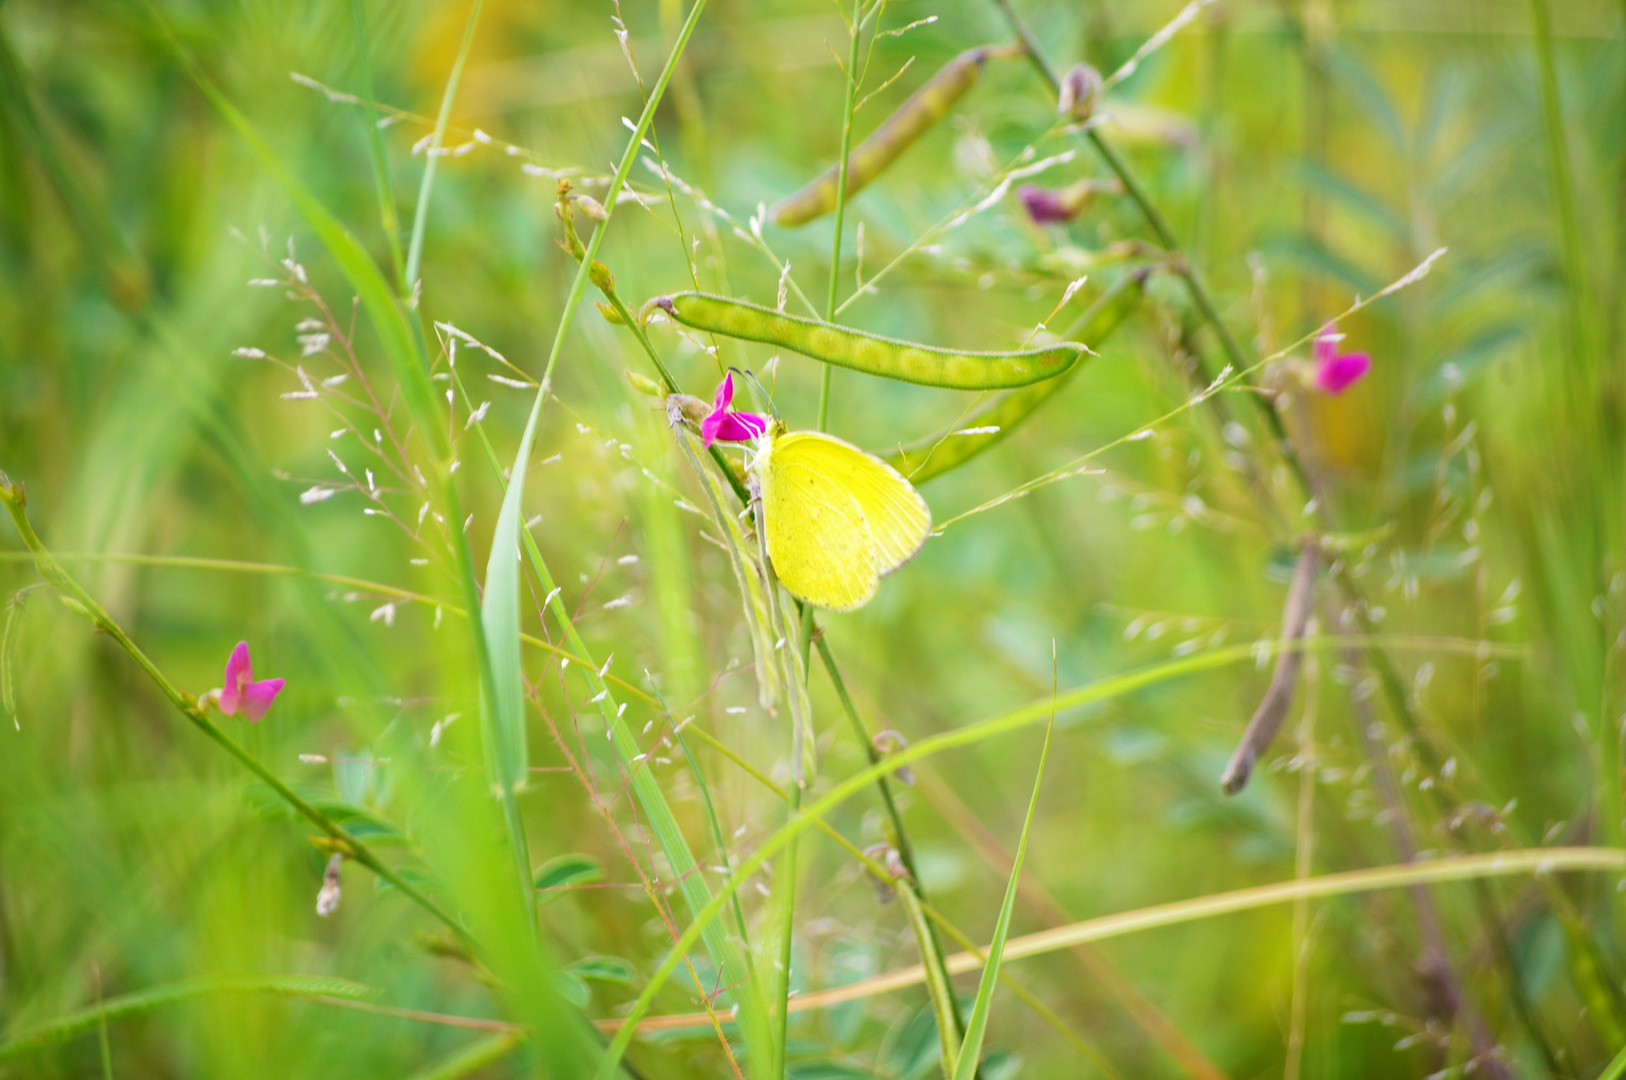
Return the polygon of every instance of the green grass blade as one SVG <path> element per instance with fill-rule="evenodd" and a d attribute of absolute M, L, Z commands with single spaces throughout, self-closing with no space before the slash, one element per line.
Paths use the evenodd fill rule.
<path fill-rule="evenodd" d="M 503 1032 L 471 1044 L 428 1068 L 413 1074 L 410 1080 L 459 1080 L 487 1066 L 492 1065 L 511 1054 L 524 1040 L 518 1032 Z"/>
<path fill-rule="evenodd" d="M 429 378 L 426 359 L 416 347 L 405 313 L 373 259 L 288 167 L 255 126 L 194 64 L 159 11 L 149 2 L 149 7 L 180 65 L 291 200 L 305 222 L 335 260 L 356 292 L 379 336 L 396 375 L 412 418 L 438 460 L 446 459 L 450 449 Z"/>
<path fill-rule="evenodd" d="M 402 284 L 403 289 L 408 295 L 416 289 L 429 207 L 440 153 L 451 110 L 470 49 L 484 0 L 473 0 L 458 51 L 445 88 L 426 158 L 425 169 L 420 186 Z"/>
<path fill-rule="evenodd" d="M 357 63 L 364 117 L 367 129 L 369 152 L 373 167 L 382 225 L 389 247 L 399 293 L 409 294 L 400 241 L 400 225 L 376 106 L 371 67 L 370 40 L 363 0 L 352 0 L 351 5 L 356 37 Z"/>
<path fill-rule="evenodd" d="M 987 951 L 987 961 L 982 973 L 963 1044 L 953 1070 L 953 1080 L 968 1080 L 975 1075 L 980 1057 L 1011 919 L 1015 904 L 1021 870 L 1030 836 L 1054 725 L 1054 712 L 1052 712 L 1046 731 L 1039 764 L 1025 820 L 1013 861 L 1013 867 L 992 940 Z"/>
<path fill-rule="evenodd" d="M 956 1070 L 960 1049 L 958 1010 L 953 988 L 941 955 L 931 944 L 935 939 L 917 895 L 909 881 L 899 881 L 896 891 L 903 905 L 921 953 L 928 992 L 936 1020 L 941 1066 L 945 1080 L 952 1080 Z"/>
<path fill-rule="evenodd" d="M 224 993 L 267 994 L 302 997 L 335 997 L 351 1000 L 366 1000 L 378 995 L 381 991 L 348 980 L 326 977 L 292 975 L 280 975 L 211 977 L 174 983 L 107 999 L 95 1006 L 13 1032 L 0 1041 L 0 1061 L 62 1044 L 102 1024 L 183 1001 Z"/>

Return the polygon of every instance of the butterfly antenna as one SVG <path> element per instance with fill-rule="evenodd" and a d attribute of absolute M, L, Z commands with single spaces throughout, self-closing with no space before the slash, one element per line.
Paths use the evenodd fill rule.
<path fill-rule="evenodd" d="M 730 369 L 751 385 L 754 397 L 758 402 L 765 403 L 768 411 L 774 420 L 783 422 L 772 396 L 760 382 L 751 370 L 732 367 Z"/>

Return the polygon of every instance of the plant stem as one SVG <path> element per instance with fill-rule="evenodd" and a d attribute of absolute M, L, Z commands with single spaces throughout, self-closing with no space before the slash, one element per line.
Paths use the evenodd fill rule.
<path fill-rule="evenodd" d="M 107 635 L 136 662 L 162 693 L 188 720 L 270 788 L 294 810 L 347 849 L 346 854 L 395 886 L 406 896 L 441 921 L 470 946 L 475 944 L 461 923 L 383 862 L 363 843 L 322 812 L 311 806 L 214 723 L 196 699 L 180 691 L 99 603 L 65 571 L 36 534 L 27 515 L 24 491 L 0 474 L 0 502 L 4 504 L 25 545 L 34 553 L 36 566 L 43 577 L 59 591 L 80 605 L 94 626 Z"/>
<path fill-rule="evenodd" d="M 1497 1080 L 1512 1080 L 1512 1075 L 1495 1055 L 1495 1042 L 1475 1002 L 1463 993 L 1447 948 L 1442 923 L 1432 890 L 1422 883 L 1410 885 L 1409 889 L 1423 945 L 1419 968 L 1426 986 L 1437 1000 L 1430 1004 L 1448 1025 L 1460 1018 L 1466 1029 L 1480 1067 Z M 1400 863 L 1416 862 L 1417 850 L 1403 796 L 1389 758 L 1388 748 L 1380 742 L 1379 729 L 1364 696 L 1352 691 L 1349 700 L 1355 732 L 1383 804 L 1392 845 Z M 1358 668 L 1361 657 L 1355 649 L 1345 649 L 1342 658 L 1346 665 Z M 1341 621 L 1335 618 L 1330 624 L 1341 627 Z"/>
<path fill-rule="evenodd" d="M 429 207 L 439 158 L 450 114 L 484 0 L 473 0 L 458 51 L 444 91 L 434 130 L 426 154 L 425 170 L 421 182 L 401 285 L 404 297 L 410 297 L 416 288 Z"/>
<path fill-rule="evenodd" d="M 400 228 L 382 135 L 379 128 L 370 60 L 370 39 L 362 0 L 352 0 L 351 6 L 356 38 L 358 74 L 368 136 L 368 145 L 373 167 L 382 223 L 389 247 L 398 290 L 404 295 L 409 292 L 400 242 Z"/>

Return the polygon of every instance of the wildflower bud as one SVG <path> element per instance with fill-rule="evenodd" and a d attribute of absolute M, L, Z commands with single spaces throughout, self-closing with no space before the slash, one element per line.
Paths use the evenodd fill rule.
<path fill-rule="evenodd" d="M 1311 380 L 1316 390 L 1329 395 L 1339 395 L 1367 375 L 1373 363 L 1368 353 L 1343 353 L 1339 347 L 1343 337 L 1329 323 L 1315 340 L 1313 348 L 1313 372 Z"/>
<path fill-rule="evenodd" d="M 1034 223 L 1040 225 L 1060 223 L 1070 220 L 1088 208 L 1099 193 L 1115 189 L 1112 184 L 1085 178 L 1062 189 L 1047 189 L 1025 184 L 1018 192 L 1018 198 Z"/>
<path fill-rule="evenodd" d="M 614 289 L 615 277 L 602 262 L 594 259 L 589 272 L 589 277 L 592 284 L 601 291 L 608 293 Z M 572 228 L 571 235 L 575 235 Z"/>
<path fill-rule="evenodd" d="M 592 197 L 585 195 L 578 195 L 573 198 L 576 203 L 588 217 L 600 222 L 606 221 L 609 215 L 604 206 Z"/>
<path fill-rule="evenodd" d="M 664 396 L 664 390 L 660 384 L 646 376 L 632 371 L 627 371 L 625 374 L 632 387 L 639 392 L 655 398 L 660 398 Z"/>
<path fill-rule="evenodd" d="M 877 843 L 864 849 L 863 854 L 869 860 L 882 864 L 888 875 L 884 878 L 876 875 L 872 869 L 866 867 L 866 871 L 875 885 L 877 902 L 883 905 L 891 902 L 895 895 L 895 881 L 911 879 L 897 849 L 888 843 Z"/>
<path fill-rule="evenodd" d="M 902 734 L 894 730 L 886 729 L 872 737 L 872 745 L 876 753 L 884 757 L 907 748 L 908 742 Z M 915 777 L 909 766 L 905 765 L 897 768 L 894 773 L 899 782 L 911 786 L 915 783 Z"/>
<path fill-rule="evenodd" d="M 617 310 L 611 306 L 601 301 L 595 301 L 595 305 L 604 319 L 612 325 L 628 325 Z"/>
<path fill-rule="evenodd" d="M 342 855 L 335 853 L 330 857 L 324 875 L 323 884 L 319 892 L 316 904 L 316 911 L 319 916 L 326 917 L 336 911 L 341 898 L 341 885 L 340 868 L 342 861 Z"/>
<path fill-rule="evenodd" d="M 1063 78 L 1058 97 L 1058 114 L 1082 121 L 1088 118 L 1093 108 L 1094 100 L 1102 86 L 1102 78 L 1094 68 L 1085 63 L 1074 66 Z"/>
<path fill-rule="evenodd" d="M 666 407 L 670 425 L 677 426 L 685 421 L 697 426 L 704 421 L 711 411 L 711 406 L 700 399 L 686 394 L 671 394 L 666 397 Z"/>

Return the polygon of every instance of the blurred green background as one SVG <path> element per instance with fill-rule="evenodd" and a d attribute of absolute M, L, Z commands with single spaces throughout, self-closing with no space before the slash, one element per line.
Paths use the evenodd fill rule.
<path fill-rule="evenodd" d="M 1260 373 L 1337 514 L 1343 566 L 1365 589 L 1432 759 L 1374 691 L 1375 674 L 1316 651 L 1287 725 L 1244 794 L 1224 797 L 1216 779 L 1271 676 L 1267 665 L 1232 665 L 1060 715 L 1025 871 L 1054 901 L 1017 904 L 1014 932 L 1294 877 L 1400 862 L 1354 721 L 1370 709 L 1420 850 L 1435 854 L 1561 843 L 1620 845 L 1618 731 L 1623 715 L 1621 413 L 1626 360 L 1626 7 L 1598 1 L 1221 0 L 1106 97 L 1107 126 L 1253 358 L 1281 351 L 1445 247 L 1430 276 L 1344 322 L 1345 348 L 1372 353 L 1373 374 L 1337 398 L 1299 386 L 1307 345 Z M 246 346 L 329 373 L 296 339 L 312 307 L 249 280 L 280 277 L 289 246 L 344 324 L 351 291 L 275 181 L 198 90 L 144 4 L 13 0 L 0 6 L 0 469 L 23 483 L 44 540 L 65 555 L 196 556 L 302 568 L 454 599 L 455 584 L 353 490 L 304 506 L 300 492 L 342 481 L 327 453 L 359 454 L 288 371 L 232 353 Z M 349 865 L 337 914 L 313 914 L 325 857 L 154 693 L 126 657 L 37 584 L 8 525 L 0 570 L 10 715 L 0 725 L 0 1035 L 118 995 L 210 974 L 309 973 L 381 987 L 388 1006 L 500 1018 L 502 1003 L 467 965 L 429 948 L 423 915 Z M 1275 635 L 1302 516 L 1249 395 L 1238 388 L 1090 462 L 1095 469 L 954 523 L 858 613 L 823 620 L 863 716 L 914 741 L 1049 696 L 1053 641 L 1063 690 L 1152 662 Z M 1419 971 L 1426 948 L 1412 893 L 1393 891 L 1314 902 L 1297 932 L 1289 905 L 1155 930 L 1009 967 L 1096 1055 L 1085 1055 L 1012 995 L 995 997 L 991 1072 L 1030 1076 L 1424 1077 L 1471 1058 L 1469 1024 Z M 672 708 L 784 783 L 789 732 L 757 706 L 734 578 L 706 523 L 673 503 L 700 498 L 658 406 L 622 376 L 647 370 L 632 337 L 584 309 L 566 341 L 536 452 L 524 512 L 595 654 L 632 682 L 652 672 Z M 265 723 L 232 730 L 277 774 L 413 831 L 419 809 L 390 749 L 477 707 L 459 623 L 365 587 L 213 568 L 65 557 L 66 564 L 183 690 L 208 690 L 237 639 L 289 686 Z M 555 244 L 554 170 L 599 195 L 642 102 L 606 4 L 486 0 L 475 33 L 423 232 L 422 317 L 456 325 L 538 379 L 576 267 Z M 978 349 L 1014 348 L 1038 322 L 1064 323 L 1124 274 L 1150 268 L 1145 300 L 1062 394 L 991 452 L 922 489 L 941 523 L 1142 427 L 1204 386 L 1226 360 L 1160 252 L 1131 200 L 1107 195 L 1068 226 L 1035 227 L 1012 194 L 907 260 L 844 318 L 885 335 Z M 706 213 L 642 166 L 600 252 L 629 304 L 693 285 L 773 305 L 780 273 L 738 227 L 839 156 L 846 27 L 829 0 L 713 0 L 652 128 L 667 165 L 733 218 Z M 1616 874 L 1435 888 L 1454 977 L 1515 1076 L 1594 1076 L 1626 1040 L 1626 950 Z M 163 3 L 182 45 L 265 135 L 286 166 L 387 266 L 363 109 L 305 83 L 360 92 L 351 6 L 300 0 Z M 207 995 L 107 1025 L 114 1076 L 407 1077 L 457 1053 L 476 1033 L 283 996 Z M 589 1015 L 618 1016 L 669 942 L 627 859 L 661 870 L 610 765 L 597 779 L 625 849 L 564 759 L 576 716 L 543 652 L 526 653 L 548 719 L 533 710 L 527 817 L 533 863 L 578 851 L 602 862 L 608 886 L 558 897 L 540 915 L 559 958 L 624 957 L 631 981 L 589 984 Z M 1086 143 L 1053 127 L 1055 98 L 1026 62 L 1005 59 L 847 211 L 842 298 L 1037 141 L 1036 157 L 1075 152 L 1031 183 L 1109 175 Z M 1039 732 L 1029 730 L 931 758 L 901 798 L 932 903 L 979 942 L 992 932 L 1037 760 Z M 907 924 L 840 848 L 810 832 L 801 845 L 794 984 L 811 990 L 919 961 Z M 429 131 L 470 12 L 465 1 L 365 4 L 377 99 L 413 114 L 382 131 L 398 214 L 411 223 Z M 792 1021 L 792 1076 L 933 1076 L 925 993 L 916 987 Z M 868 89 L 915 62 L 856 115 L 860 138 L 954 54 L 1013 36 L 995 2 L 892 0 L 882 26 L 937 20 L 876 42 Z M 1016 2 L 1054 62 L 1113 70 L 1180 9 L 1168 1 Z M 835 372 L 830 430 L 881 452 L 955 424 L 973 397 Z M 736 858 L 783 821 L 782 804 L 720 753 L 690 740 Z M 458 368 L 501 460 L 511 460 L 532 394 L 486 378 L 516 373 L 465 345 Z M 633 1044 L 642 1076 L 730 1075 L 714 1033 L 703 1030 Z M 686 12 L 675 0 L 624 0 L 618 12 L 647 87 Z M 823 301 L 832 238 L 830 219 L 763 233 L 807 295 Z M 866 764 L 821 671 L 813 673 L 823 787 Z M 103 1068 L 96 1033 L 0 1064 L 0 1076 L 83 1077 Z M 481 565 L 501 494 L 466 436 L 461 487 Z M 786 353 L 771 385 L 792 427 L 815 422 L 819 366 Z M 657 771 L 704 866 L 721 863 L 685 762 Z M 710 398 L 719 362 L 662 326 L 651 335 L 687 391 Z M 860 848 L 886 837 L 869 792 L 831 819 Z M 355 347 L 387 397 L 390 372 L 363 316 Z M 772 349 L 725 341 L 721 361 L 763 371 Z M 1066 315 L 1052 315 L 1068 281 L 1090 277 Z M 696 1008 L 675 981 L 656 1011 Z M 520 1075 L 517 1055 L 467 1075 Z M 754 928 L 768 905 L 751 887 L 742 896 Z"/>

